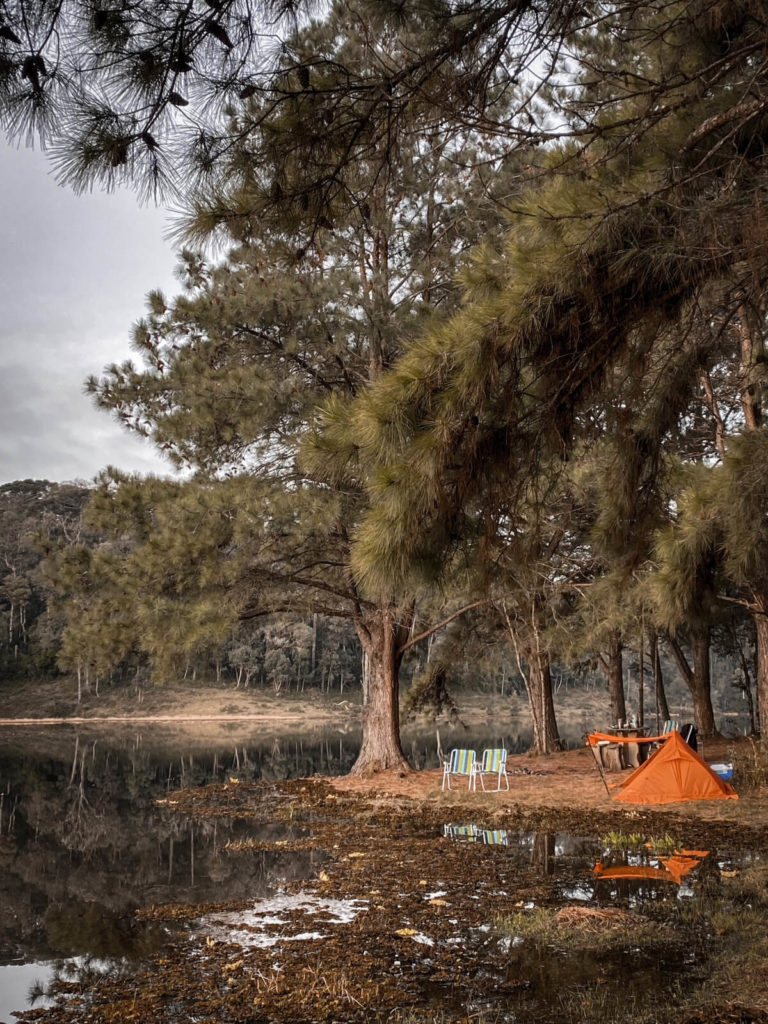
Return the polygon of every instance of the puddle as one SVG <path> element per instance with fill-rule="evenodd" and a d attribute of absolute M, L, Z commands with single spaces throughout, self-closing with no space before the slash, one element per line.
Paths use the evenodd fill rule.
<path fill-rule="evenodd" d="M 51 961 L 43 960 L 16 964 L 0 965 L 0 1024 L 14 1024 L 15 1012 L 24 1009 L 42 1010 L 54 1006 L 57 1000 L 51 993 L 53 984 L 83 976 L 86 972 L 92 975 L 104 975 L 121 962 L 83 956 Z"/>
<path fill-rule="evenodd" d="M 208 915 L 198 922 L 194 930 L 206 943 L 219 942 L 238 945 L 244 948 L 270 948 L 282 942 L 325 938 L 323 931 L 316 928 L 310 931 L 300 930 L 304 918 L 316 918 L 318 925 L 342 925 L 351 923 L 368 904 L 362 900 L 325 898 L 309 893 L 285 894 L 280 892 L 272 897 L 257 901 L 249 910 L 230 913 Z M 295 919 L 300 916 L 300 923 Z"/>

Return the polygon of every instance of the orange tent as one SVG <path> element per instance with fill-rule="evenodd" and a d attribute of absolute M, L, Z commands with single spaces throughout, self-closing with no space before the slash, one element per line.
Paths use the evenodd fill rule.
<path fill-rule="evenodd" d="M 619 790 L 612 799 L 633 803 L 659 803 L 712 799 L 738 799 L 738 795 L 729 784 L 723 781 L 682 738 L 679 732 L 673 731 L 666 736 L 660 748 L 625 780 L 619 784 Z"/>

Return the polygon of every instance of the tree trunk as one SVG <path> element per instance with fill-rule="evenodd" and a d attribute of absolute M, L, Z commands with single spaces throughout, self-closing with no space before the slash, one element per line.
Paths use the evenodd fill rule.
<path fill-rule="evenodd" d="M 311 679 L 314 684 L 315 681 L 317 646 L 318 620 L 318 614 L 313 612 L 312 631 L 311 654 Z"/>
<path fill-rule="evenodd" d="M 355 625 L 363 647 L 366 678 L 364 682 L 365 701 L 361 750 L 349 774 L 366 775 L 389 769 L 411 770 L 401 746 L 399 718 L 399 672 L 402 656 L 399 650 L 407 638 L 413 615 L 412 611 L 398 614 L 398 610 L 389 606 L 376 609 L 370 616 L 356 621 Z"/>
<path fill-rule="evenodd" d="M 693 668 L 691 668 L 677 640 L 670 636 L 670 645 L 682 677 L 692 695 L 694 711 L 694 722 L 697 730 L 702 737 L 711 738 L 717 734 L 711 697 L 710 680 L 710 630 L 708 626 L 698 626 L 690 630 Z"/>
<path fill-rule="evenodd" d="M 754 615 L 756 634 L 756 715 L 760 737 L 768 737 L 768 616 L 762 612 Z"/>
<path fill-rule="evenodd" d="M 656 705 L 656 728 L 658 729 L 662 723 L 670 718 L 669 709 L 665 691 L 661 662 L 659 651 L 658 635 L 654 632 L 652 636 L 652 653 L 653 663 L 654 685 Z"/>
<path fill-rule="evenodd" d="M 527 659 L 529 668 L 528 681 L 528 692 L 532 715 L 534 731 L 532 753 L 539 754 L 549 754 L 561 747 L 554 708 L 549 660 L 547 655 L 532 651 Z"/>
<path fill-rule="evenodd" d="M 750 735 L 755 736 L 759 731 L 758 722 L 757 722 L 755 706 L 752 696 L 751 676 L 747 659 L 742 645 L 736 637 L 735 640 L 736 646 L 738 650 L 742 670 L 743 682 L 743 692 L 747 703 L 750 722 Z"/>
<path fill-rule="evenodd" d="M 527 690 L 533 725 L 533 744 L 530 752 L 537 754 L 547 754 L 561 748 L 554 708 L 550 671 L 549 654 L 542 644 L 535 608 L 530 608 L 530 629 L 526 628 L 525 640 L 521 637 L 515 628 L 505 606 L 504 614 L 510 639 L 514 646 L 518 669 Z"/>
<path fill-rule="evenodd" d="M 600 661 L 608 681 L 612 723 L 623 723 L 626 719 L 626 705 L 623 678 L 622 644 L 618 634 L 612 634 L 609 641 L 609 645 L 606 653 L 607 660 L 601 656 Z"/>

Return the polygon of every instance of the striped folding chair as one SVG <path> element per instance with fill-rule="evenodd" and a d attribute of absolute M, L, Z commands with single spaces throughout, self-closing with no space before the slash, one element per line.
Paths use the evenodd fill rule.
<path fill-rule="evenodd" d="M 494 791 L 500 791 L 503 778 L 505 786 L 509 790 L 509 782 L 506 770 L 507 751 L 503 748 L 490 748 L 484 750 L 481 763 L 477 771 L 480 778 L 482 789 L 486 790 L 484 775 L 490 775 L 496 777 L 496 786 Z"/>
<path fill-rule="evenodd" d="M 443 831 L 444 836 L 460 842 L 470 843 L 475 842 L 481 842 L 482 838 L 481 832 L 476 825 L 457 825 L 449 824 L 444 826 Z"/>
<path fill-rule="evenodd" d="M 493 830 L 489 829 L 485 829 L 482 833 L 482 837 L 484 845 L 508 845 L 508 832 L 504 829 L 497 829 Z"/>
<path fill-rule="evenodd" d="M 468 778 L 468 789 L 476 790 L 476 780 L 478 767 L 475 750 L 456 748 L 451 751 L 448 759 L 443 761 L 443 768 L 442 789 L 451 789 L 451 777 L 456 776 Z"/>

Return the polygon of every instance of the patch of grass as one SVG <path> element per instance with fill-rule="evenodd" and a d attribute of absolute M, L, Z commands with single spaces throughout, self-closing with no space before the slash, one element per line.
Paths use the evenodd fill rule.
<path fill-rule="evenodd" d="M 627 833 L 620 831 L 612 831 L 601 837 L 600 841 L 603 846 L 612 848 L 629 849 L 639 849 L 645 844 L 645 837 L 643 833 Z"/>
<path fill-rule="evenodd" d="M 528 940 L 539 946 L 551 946 L 567 948 L 569 952 L 579 951 L 604 952 L 623 949 L 629 943 L 629 935 L 634 946 L 646 942 L 655 945 L 673 940 L 661 924 L 619 908 L 594 908 L 576 905 L 556 909 L 535 908 L 496 918 L 493 923 L 498 932 Z"/>
<path fill-rule="evenodd" d="M 649 990 L 645 995 L 605 986 L 590 986 L 582 988 L 570 988 L 558 994 L 558 1002 L 562 1019 L 571 1024 L 635 1024 L 639 1021 L 652 1021 L 656 1024 L 661 1024 L 673 1016 L 674 993 L 665 991 L 663 998 L 657 989 Z"/>
<path fill-rule="evenodd" d="M 746 742 L 742 742 L 729 748 L 728 755 L 733 764 L 733 786 L 739 790 L 757 789 L 768 786 L 768 745 L 764 741 L 749 737 Z"/>
<path fill-rule="evenodd" d="M 659 854 L 671 854 L 681 847 L 680 841 L 667 833 L 662 836 L 652 836 L 648 837 L 643 833 L 635 832 L 625 833 L 621 831 L 612 831 L 602 836 L 600 842 L 605 847 L 632 850 L 646 849 Z"/>

